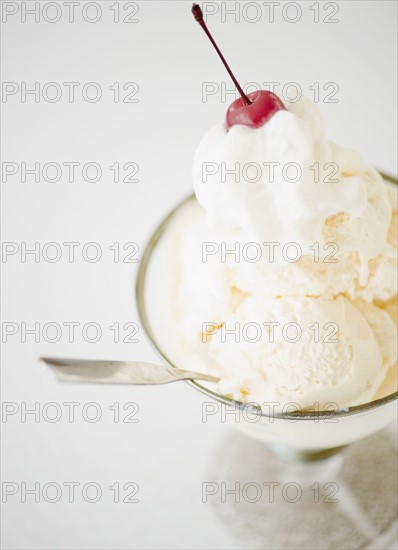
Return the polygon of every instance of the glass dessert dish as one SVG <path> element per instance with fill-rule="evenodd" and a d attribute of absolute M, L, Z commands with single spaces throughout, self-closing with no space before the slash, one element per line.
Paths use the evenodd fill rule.
<path fill-rule="evenodd" d="M 301 457 L 316 458 L 332 454 L 334 450 L 367 436 L 385 427 L 394 417 L 398 392 L 383 395 L 369 402 L 355 406 L 339 409 L 331 404 L 329 410 L 300 410 L 277 413 L 271 409 L 251 407 L 247 404 L 233 400 L 217 392 L 215 386 L 206 382 L 188 381 L 190 385 L 210 398 L 229 407 L 241 409 L 248 419 L 237 426 L 253 436 L 269 444 L 287 448 L 285 452 L 297 452 Z M 170 347 L 178 344 L 178 340 L 170 343 L 170 338 L 178 337 L 178 327 L 173 327 L 174 335 L 170 330 L 171 319 L 167 312 L 168 281 L 162 262 L 162 243 L 170 225 L 195 207 L 196 200 L 193 195 L 180 203 L 162 222 L 154 232 L 142 256 L 136 284 L 136 300 L 141 323 L 152 344 L 168 367 L 189 369 L 191 365 L 177 365 L 173 359 Z M 397 183 L 391 176 L 383 176 L 386 181 Z"/>
<path fill-rule="evenodd" d="M 288 529 L 301 534 L 289 539 L 286 529 L 286 495 L 253 504 L 247 500 L 239 507 L 235 500 L 230 506 L 225 500 L 222 507 L 216 498 L 216 511 L 226 523 L 235 522 L 238 537 L 243 536 L 242 517 L 252 525 L 250 536 L 246 533 L 243 547 L 260 548 L 341 548 L 381 548 L 394 530 L 395 512 L 394 496 L 380 495 L 379 488 L 385 483 L 390 488 L 395 466 L 394 442 L 380 431 L 390 425 L 396 416 L 398 392 L 390 390 L 393 386 L 383 385 L 373 401 L 340 409 L 332 405 L 328 410 L 286 410 L 283 414 L 233 400 L 219 393 L 215 385 L 192 380 L 187 383 L 221 406 L 238 410 L 242 413 L 236 422 L 236 415 L 230 424 L 252 438 L 236 433 L 219 446 L 218 452 L 224 459 L 212 461 L 211 479 L 231 479 L 243 483 L 266 476 L 280 485 L 289 480 L 302 488 L 306 485 L 308 495 L 316 483 L 328 486 L 335 484 L 340 492 L 339 499 L 331 501 L 325 498 L 316 506 L 304 498 L 297 502 Z M 173 228 L 178 228 L 179 220 L 190 215 L 198 207 L 194 194 L 176 206 L 154 231 L 142 255 L 136 283 L 136 300 L 141 323 L 151 343 L 168 368 L 192 369 L 192 365 L 178 363 L 179 329 L 172 317 L 171 309 L 170 282 L 174 274 L 167 272 L 165 260 L 170 251 L 164 244 Z M 330 512 L 330 502 L 336 502 L 333 511 L 335 519 L 325 523 L 319 519 Z M 383 472 L 388 479 L 380 480 L 380 470 L 374 466 L 382 456 Z M 398 184 L 396 179 L 383 174 L 383 179 L 391 184 Z M 311 529 L 306 523 L 304 516 L 311 509 Z M 338 534 L 334 529 L 333 520 L 339 524 Z M 281 537 L 281 528 L 286 535 Z"/>

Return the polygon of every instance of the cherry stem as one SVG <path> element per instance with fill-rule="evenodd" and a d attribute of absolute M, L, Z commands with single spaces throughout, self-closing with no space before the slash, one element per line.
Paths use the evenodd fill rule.
<path fill-rule="evenodd" d="M 194 3 L 192 7 L 192 12 L 196 21 L 199 23 L 207 35 L 223 63 L 225 67 L 236 87 L 243 101 L 246 105 L 250 105 L 252 103 L 246 95 L 236 79 L 225 59 L 218 47 L 211 34 L 203 18 L 203 13 L 199 5 Z"/>

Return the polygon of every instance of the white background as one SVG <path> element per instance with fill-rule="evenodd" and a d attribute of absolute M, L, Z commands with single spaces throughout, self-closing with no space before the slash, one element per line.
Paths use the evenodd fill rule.
<path fill-rule="evenodd" d="M 199 26 L 192 20 L 189 1 L 139 2 L 138 23 L 114 23 L 113 2 L 99 2 L 103 14 L 96 24 L 84 20 L 83 1 L 76 9 L 72 24 L 65 3 L 59 2 L 61 20 L 49 24 L 42 17 L 54 18 L 55 11 L 42 12 L 46 2 L 39 2 L 40 23 L 31 15 L 23 22 L 23 5 L 30 10 L 34 2 L 1 2 L 19 10 L 2 24 L 2 81 L 17 83 L 18 93 L 3 97 L 3 162 L 28 163 L 99 162 L 103 177 L 96 183 L 84 181 L 78 168 L 74 182 L 69 183 L 66 168 L 60 182 L 35 181 L 32 175 L 23 184 L 20 173 L 2 180 L 2 240 L 17 243 L 18 252 L 3 259 L 2 321 L 19 328 L 3 346 L 2 396 L 4 402 L 13 402 L 15 414 L 2 418 L 3 481 L 19 483 L 81 482 L 73 505 L 65 492 L 58 503 L 36 502 L 31 495 L 24 504 L 19 492 L 3 506 L 3 547 L 8 549 L 109 548 L 237 548 L 241 547 L 201 500 L 201 491 L 212 452 L 227 428 L 219 421 L 201 422 L 202 397 L 185 384 L 145 388 L 59 385 L 37 363 L 39 355 L 158 360 L 141 331 L 138 343 L 116 343 L 109 326 L 120 322 L 122 338 L 127 334 L 122 325 L 138 321 L 133 294 L 136 263 L 115 262 L 109 245 L 136 242 L 142 248 L 157 223 L 176 202 L 191 192 L 190 172 L 194 149 L 205 130 L 222 119 L 232 96 L 224 104 L 219 93 L 203 101 L 203 82 L 231 83 Z M 359 150 L 375 166 L 396 175 L 396 28 L 397 4 L 393 1 L 347 1 L 338 3 L 337 23 L 322 23 L 329 10 L 320 2 L 320 23 L 314 23 L 313 2 L 300 2 L 301 19 L 293 24 L 282 17 L 283 2 L 276 10 L 273 24 L 262 1 L 257 3 L 263 14 L 254 24 L 255 11 L 244 2 L 221 3 L 217 13 L 206 20 L 241 83 L 278 81 L 283 84 L 297 82 L 305 94 L 313 98 L 310 86 L 320 83 L 321 100 L 325 98 L 324 84 L 338 83 L 337 103 L 320 102 L 329 138 Z M 21 255 L 22 242 L 31 249 L 37 241 L 41 251 L 48 242 L 59 242 L 64 255 L 57 263 Z M 136 482 L 140 487 L 138 504 L 114 503 L 110 484 Z M 46 83 L 58 82 L 63 92 L 59 102 L 51 103 L 45 93 L 37 99 L 20 95 L 24 81 L 29 89 L 38 81 L 41 94 Z M 45 335 L 22 337 L 23 324 L 42 327 L 52 321 L 64 328 L 58 344 L 50 343 Z M 115 183 L 109 165 L 136 162 L 140 167 L 138 183 Z M 110 406 L 130 402 L 139 404 L 138 423 L 115 422 Z M 138 103 L 115 102 L 111 84 L 139 83 Z M 104 491 L 98 504 L 89 504 L 80 496 L 83 483 L 97 482 Z M 82 259 L 82 245 L 94 241 L 102 248 L 102 258 L 95 264 Z M 103 331 L 97 344 L 83 341 L 82 325 L 96 321 Z M 96 104 L 83 99 L 82 88 L 87 82 L 98 82 L 103 96 Z M 84 404 L 96 401 L 103 415 L 96 424 L 81 418 Z M 63 418 L 53 424 L 46 419 L 55 411 L 42 408 L 51 401 L 60 404 Z M 78 241 L 75 262 L 69 262 L 64 242 Z M 23 423 L 23 401 L 29 409 L 39 402 L 38 423 L 30 414 Z M 65 321 L 79 322 L 74 343 L 69 342 Z M 68 422 L 65 402 L 77 402 L 75 423 Z M 69 102 L 65 82 L 77 82 L 75 101 Z M 237 4 L 239 15 L 223 17 L 224 8 Z M 121 19 L 133 10 L 127 2 L 119 2 Z M 88 10 L 85 18 L 94 18 L 94 11 Z M 296 16 L 293 10 L 284 14 L 291 19 Z"/>

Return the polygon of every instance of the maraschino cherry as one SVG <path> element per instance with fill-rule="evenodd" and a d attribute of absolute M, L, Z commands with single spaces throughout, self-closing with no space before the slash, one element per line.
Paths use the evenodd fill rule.
<path fill-rule="evenodd" d="M 263 90 L 256 91 L 246 95 L 239 84 L 210 33 L 204 20 L 202 10 L 198 4 L 193 4 L 192 8 L 192 12 L 196 20 L 201 26 L 207 35 L 217 52 L 236 87 L 241 97 L 236 100 L 229 106 L 226 116 L 226 123 L 228 128 L 238 124 L 245 125 L 253 128 L 257 128 L 261 126 L 266 122 L 277 112 L 281 110 L 286 110 L 284 105 L 280 98 L 271 91 Z"/>

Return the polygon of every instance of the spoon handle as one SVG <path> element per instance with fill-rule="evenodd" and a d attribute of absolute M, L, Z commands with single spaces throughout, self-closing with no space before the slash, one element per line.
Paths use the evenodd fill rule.
<path fill-rule="evenodd" d="M 200 380 L 218 383 L 218 378 L 205 374 L 170 368 L 160 365 L 138 361 L 117 361 L 56 358 L 43 357 L 39 360 L 46 365 L 56 376 L 58 380 L 68 382 L 106 384 L 151 385 L 164 384 L 181 380 Z"/>

